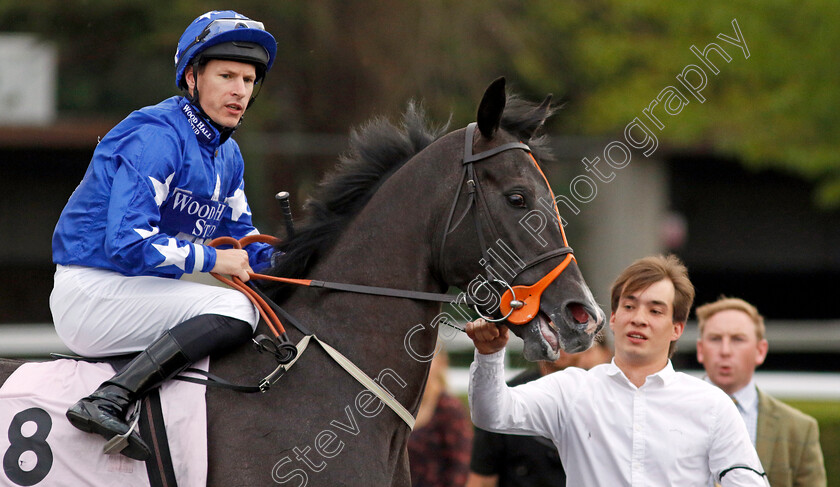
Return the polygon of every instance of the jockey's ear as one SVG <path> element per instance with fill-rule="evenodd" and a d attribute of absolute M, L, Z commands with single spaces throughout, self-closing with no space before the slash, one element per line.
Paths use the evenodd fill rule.
<path fill-rule="evenodd" d="M 500 77 L 491 83 L 485 92 L 479 105 L 477 116 L 477 124 L 480 131 L 483 136 L 488 139 L 492 138 L 499 126 L 502 114 L 504 110 L 506 102 L 505 85 L 505 77 Z"/>
<path fill-rule="evenodd" d="M 193 65 L 188 65 L 185 70 L 184 75 L 184 83 L 190 96 L 193 96 L 193 91 L 195 87 L 196 82 L 194 69 Z"/>

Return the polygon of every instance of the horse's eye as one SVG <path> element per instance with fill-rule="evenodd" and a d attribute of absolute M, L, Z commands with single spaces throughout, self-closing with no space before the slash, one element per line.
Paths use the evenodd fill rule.
<path fill-rule="evenodd" d="M 521 194 L 515 193 L 507 195 L 507 200 L 510 205 L 516 207 L 521 208 L 525 208 L 527 205 L 524 197 Z"/>

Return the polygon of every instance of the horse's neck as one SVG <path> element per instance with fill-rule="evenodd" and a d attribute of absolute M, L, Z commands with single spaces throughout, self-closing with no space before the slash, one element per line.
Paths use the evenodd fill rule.
<path fill-rule="evenodd" d="M 444 287 L 434 274 L 435 245 L 439 239 L 442 208 L 449 205 L 449 193 L 454 197 L 456 175 L 443 179 L 448 185 L 441 185 L 441 172 L 422 162 L 410 163 L 388 179 L 339 237 L 332 249 L 313 269 L 311 278 L 325 280 L 345 279 L 358 284 L 437 292 Z"/>
<path fill-rule="evenodd" d="M 433 270 L 432 234 L 434 230 L 429 208 L 416 203 L 416 197 L 409 192 L 402 197 L 375 198 L 348 226 L 328 253 L 320 259 L 307 277 L 311 279 L 417 291 L 438 292 L 443 290 L 440 282 L 436 280 Z M 437 309 L 436 305 L 408 300 L 346 293 L 329 293 L 326 300 L 309 290 L 300 289 L 289 299 L 288 304 L 293 307 L 297 305 L 318 316 L 333 311 L 332 306 L 343 314 L 363 316 L 347 316 L 368 322 L 371 315 L 386 313 L 415 323 Z M 379 323 L 379 327 L 393 327 Z M 349 310 L 347 303 L 353 303 Z"/>
<path fill-rule="evenodd" d="M 441 291 L 442 286 L 434 277 L 434 248 L 439 242 L 440 221 L 455 192 L 457 181 L 437 184 L 441 178 L 457 178 L 434 167 L 434 156 L 422 161 L 417 172 L 400 170 L 385 181 L 366 207 L 350 222 L 330 250 L 322 256 L 306 277 L 312 279 L 427 291 Z M 417 410 L 428 370 L 428 362 L 437 340 L 437 329 L 432 325 L 440 307 L 434 304 L 406 299 L 364 295 L 299 287 L 284 303 L 284 308 L 325 342 L 336 348 L 367 374 L 389 390 L 402 405 L 412 412 Z M 271 416 L 285 410 L 303 411 L 300 405 L 310 405 L 314 410 L 295 423 L 284 426 L 284 440 L 275 445 L 275 436 L 261 435 L 259 440 L 283 451 L 311 440 L 314 413 L 329 426 L 352 412 L 365 436 L 367 451 L 361 447 L 336 458 L 336 469 L 343 458 L 360 457 L 366 465 L 385 461 L 377 457 L 377 452 L 390 450 L 400 452 L 387 462 L 397 473 L 393 485 L 409 483 L 403 455 L 407 432 L 393 413 L 381 414 L 363 424 L 359 413 L 359 386 L 348 374 L 342 373 L 327 355 L 317 349 L 306 354 L 288 374 L 282 394 L 273 395 L 271 401 L 252 401 L 236 405 L 237 417 L 252 417 L 251 407 Z M 253 376 L 255 353 L 242 347 L 233 356 L 223 357 L 218 368 L 222 376 L 243 380 Z M 209 394 L 212 417 L 221 418 L 229 415 L 229 404 L 225 404 L 221 393 Z M 298 341 L 301 334 L 287 325 L 291 340 Z M 270 453 L 259 458 L 276 463 L 276 454 Z M 369 485 L 389 485 L 379 480 Z"/>
<path fill-rule="evenodd" d="M 332 251 L 315 266 L 312 273 L 313 278 L 327 280 L 340 279 L 368 285 L 428 291 L 439 290 L 441 285 L 434 279 L 429 216 L 421 211 L 410 211 L 407 204 L 391 207 L 383 207 L 371 212 L 363 212 L 355 221 L 353 227 L 344 232 Z"/>
<path fill-rule="evenodd" d="M 440 293 L 444 288 L 434 275 L 434 246 L 437 241 L 441 208 L 449 203 L 446 196 L 435 196 L 433 175 L 407 171 L 392 176 L 347 227 L 327 255 L 321 258 L 308 277 L 312 279 Z M 359 358 L 359 366 L 371 374 L 386 368 L 393 369 L 411 385 L 413 390 L 398 398 L 409 408 L 416 406 L 427 369 L 427 362 L 417 361 L 417 356 L 429 354 L 433 351 L 438 331 L 432 324 L 440 309 L 439 304 L 376 296 L 368 296 L 343 292 L 321 292 L 300 288 L 285 303 L 289 310 L 311 323 L 314 332 L 320 337 L 328 337 L 334 346 Z M 409 334 L 412 351 L 407 351 L 405 343 Z M 423 330 L 411 334 L 418 324 L 423 324 Z M 446 190 L 436 189 L 443 195 Z"/>

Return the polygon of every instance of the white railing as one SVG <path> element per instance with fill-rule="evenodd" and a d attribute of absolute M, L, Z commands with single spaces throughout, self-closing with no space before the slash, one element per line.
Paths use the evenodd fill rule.
<path fill-rule="evenodd" d="M 759 370 L 756 374 L 756 384 L 770 394 L 784 399 L 803 399 L 840 400 L 840 373 L 814 372 L 767 372 Z M 768 323 L 768 335 L 773 351 L 840 351 L 840 322 L 825 323 L 783 322 Z M 14 358 L 47 359 L 50 352 L 71 353 L 54 332 L 52 324 L 2 324 L 0 328 L 0 358 Z M 463 333 L 446 330 L 440 334 L 449 353 L 469 353 L 473 349 L 471 341 Z M 458 394 L 466 394 L 468 381 L 468 369 L 461 367 L 451 367 L 448 374 L 448 384 L 451 391 Z M 689 326 L 680 341 L 680 349 L 693 349 L 696 336 L 696 326 Z M 509 354 L 521 353 L 522 341 L 514 336 L 509 345 Z M 508 378 L 516 375 L 522 369 L 508 368 Z M 691 375 L 702 377 L 704 371 L 686 370 Z"/>
<path fill-rule="evenodd" d="M 767 323 L 767 336 L 772 352 L 836 352 L 840 358 L 840 321 L 800 322 L 773 321 Z M 759 369 L 755 375 L 756 384 L 766 392 L 774 396 L 785 399 L 833 400 L 840 400 L 840 373 L 824 372 L 772 372 Z M 450 391 L 457 393 L 466 393 L 468 382 L 468 369 L 452 367 L 447 378 Z M 456 336 L 444 331 L 446 348 L 451 352 L 458 353 L 473 350 L 472 343 L 465 334 L 459 332 Z M 683 351 L 696 350 L 697 327 L 695 323 L 689 323 L 684 334 L 679 341 L 679 349 Z M 522 350 L 522 342 L 514 336 L 509 344 L 509 352 L 516 353 Z M 684 372 L 697 377 L 703 377 L 704 370 L 682 370 Z M 509 379 L 519 373 L 521 369 L 508 368 L 507 373 Z"/>
<path fill-rule="evenodd" d="M 0 357 L 7 358 L 30 358 L 34 359 L 47 358 L 51 352 L 64 353 L 71 353 L 58 337 L 52 324 L 1 324 L 0 329 Z"/>

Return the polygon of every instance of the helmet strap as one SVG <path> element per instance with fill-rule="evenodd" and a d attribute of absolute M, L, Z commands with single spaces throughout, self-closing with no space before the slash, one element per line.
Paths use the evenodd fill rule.
<path fill-rule="evenodd" d="M 264 75 L 263 78 L 259 79 L 255 86 L 251 96 L 248 103 L 247 108 L 251 108 L 255 102 L 257 97 L 259 94 L 261 90 L 263 79 L 264 81 Z"/>

